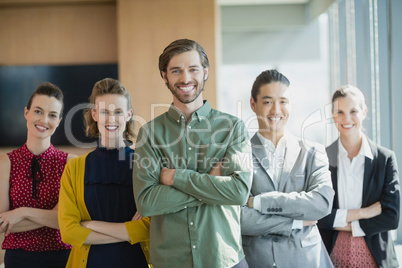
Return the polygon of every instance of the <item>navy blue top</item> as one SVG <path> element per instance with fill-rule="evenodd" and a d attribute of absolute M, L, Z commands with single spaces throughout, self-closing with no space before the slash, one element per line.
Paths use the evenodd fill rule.
<path fill-rule="evenodd" d="M 130 147 L 108 150 L 105 148 L 98 147 L 87 155 L 85 167 L 84 188 L 84 197 L 85 203 L 92 220 L 112 222 L 123 222 L 130 221 L 136 212 L 136 208 L 133 194 L 132 177 L 132 161 L 134 152 Z M 88 257 L 87 267 L 148 267 L 146 260 L 139 243 L 132 245 L 128 242 L 115 243 L 100 245 L 92 245 Z"/>

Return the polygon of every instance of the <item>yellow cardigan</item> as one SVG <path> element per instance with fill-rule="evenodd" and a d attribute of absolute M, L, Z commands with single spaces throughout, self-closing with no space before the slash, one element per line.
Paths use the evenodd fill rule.
<path fill-rule="evenodd" d="M 80 221 L 89 221 L 91 219 L 84 201 L 84 183 L 85 161 L 88 154 L 71 159 L 65 167 L 61 180 L 61 185 L 59 197 L 58 219 L 61 234 L 63 242 L 73 245 L 66 267 L 78 268 L 80 267 L 85 268 L 86 266 L 90 245 L 83 244 L 92 230 L 85 228 L 80 225 Z M 151 267 L 149 259 L 149 233 L 150 219 L 145 216 L 142 220 L 130 221 L 125 223 L 130 239 L 129 243 L 134 244 L 139 241 L 150 268 Z"/>

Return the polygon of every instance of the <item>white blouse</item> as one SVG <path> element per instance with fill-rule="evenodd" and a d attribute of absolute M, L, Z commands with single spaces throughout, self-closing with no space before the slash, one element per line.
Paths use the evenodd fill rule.
<path fill-rule="evenodd" d="M 363 187 L 365 160 L 365 156 L 373 160 L 373 155 L 370 149 L 367 138 L 363 135 L 361 148 L 358 154 L 350 161 L 346 150 L 339 139 L 338 146 L 338 178 L 337 182 L 338 190 L 338 196 L 339 208 L 336 213 L 333 227 L 344 227 L 347 225 L 346 218 L 348 209 L 356 209 L 361 208 L 362 204 Z M 351 222 L 352 237 L 365 236 L 364 232 L 361 228 L 358 220 Z"/>

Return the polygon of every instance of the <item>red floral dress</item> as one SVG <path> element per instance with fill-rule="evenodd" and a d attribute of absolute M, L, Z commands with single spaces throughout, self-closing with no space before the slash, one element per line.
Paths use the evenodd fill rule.
<path fill-rule="evenodd" d="M 8 153 L 11 165 L 10 170 L 10 210 L 22 207 L 28 207 L 44 209 L 51 209 L 55 207 L 58 201 L 60 186 L 60 181 L 67 159 L 68 154 L 57 149 L 52 145 L 43 153 L 39 155 L 35 155 L 29 151 L 26 144 L 18 149 Z M 11 233 L 6 236 L 2 245 L 2 249 L 22 249 L 28 251 L 53 251 L 65 249 L 71 249 L 71 246 L 62 242 L 59 230 L 47 227 L 43 227 L 35 230 L 17 233 Z"/>

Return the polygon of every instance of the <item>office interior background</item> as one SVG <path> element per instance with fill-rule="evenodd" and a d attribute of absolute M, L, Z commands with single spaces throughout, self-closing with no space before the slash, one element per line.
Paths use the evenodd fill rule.
<path fill-rule="evenodd" d="M 175 39 L 186 38 L 197 40 L 206 50 L 211 64 L 210 75 L 204 96 L 216 108 L 244 119 L 251 136 L 258 128 L 249 104 L 251 86 L 256 76 L 266 69 L 276 68 L 290 79 L 294 101 L 289 126 L 293 134 L 328 145 L 338 137 L 330 115 L 330 98 L 333 91 L 343 84 L 357 85 L 365 94 L 369 112 L 364 124 L 367 136 L 376 142 L 395 151 L 402 171 L 402 125 L 398 115 L 402 114 L 402 56 L 402 1 L 395 0 L 147 0 L 0 0 L 0 125 L 0 153 L 5 153 L 22 145 L 25 141 L 26 132 L 23 110 L 31 94 L 42 81 L 57 83 L 65 93 L 66 108 L 64 118 L 53 142 L 58 148 L 80 155 L 90 150 L 95 144 L 82 136 L 81 114 L 95 82 L 107 76 L 119 79 L 130 92 L 138 126 L 167 110 L 172 98 L 159 75 L 158 58 L 164 47 Z M 402 226 L 394 232 L 396 244 L 402 244 Z"/>

